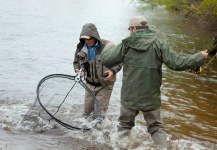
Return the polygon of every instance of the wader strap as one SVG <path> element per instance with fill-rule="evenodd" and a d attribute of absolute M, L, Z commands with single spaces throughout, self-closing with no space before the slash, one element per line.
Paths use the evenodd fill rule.
<path fill-rule="evenodd" d="M 86 81 L 87 83 L 96 87 L 98 87 L 102 85 L 99 83 L 90 82 L 90 81 L 86 79 Z"/>

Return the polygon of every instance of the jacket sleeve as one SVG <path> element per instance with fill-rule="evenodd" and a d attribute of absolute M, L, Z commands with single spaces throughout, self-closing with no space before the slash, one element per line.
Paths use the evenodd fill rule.
<path fill-rule="evenodd" d="M 116 73 L 120 70 L 121 70 L 123 60 L 122 57 L 123 46 L 124 45 L 120 44 L 116 46 L 106 46 L 103 50 L 100 56 L 101 58 L 102 64 L 108 68 L 110 68 L 114 69 Z"/>
<path fill-rule="evenodd" d="M 79 56 L 77 55 L 78 51 L 78 48 L 75 53 L 74 58 L 73 64 L 74 70 L 76 69 L 80 69 Z"/>
<path fill-rule="evenodd" d="M 163 43 L 161 45 L 162 60 L 164 64 L 165 63 L 170 69 L 178 71 L 182 71 L 188 69 L 192 69 L 200 66 L 204 63 L 204 59 L 201 53 L 201 52 L 196 53 L 192 55 L 181 56 L 177 55 L 174 51 L 170 50 L 170 49 L 168 45 L 169 44 Z"/>
<path fill-rule="evenodd" d="M 120 64 L 115 66 L 110 69 L 111 70 L 112 70 L 114 74 L 118 73 L 121 69 L 122 67 L 122 63 Z"/>

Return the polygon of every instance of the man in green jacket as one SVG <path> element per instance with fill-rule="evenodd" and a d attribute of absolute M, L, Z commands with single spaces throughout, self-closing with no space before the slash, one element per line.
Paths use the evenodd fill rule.
<path fill-rule="evenodd" d="M 109 42 L 109 41 L 101 39 L 99 35 L 98 31 L 96 27 L 93 23 L 86 23 L 82 28 L 82 29 L 76 51 L 74 57 L 74 61 L 73 63 L 75 72 L 80 72 L 81 69 L 84 73 L 82 75 L 86 74 L 85 78 L 86 80 L 86 84 L 89 88 L 91 91 L 96 97 L 99 102 L 99 105 L 101 110 L 101 114 L 102 118 L 104 118 L 107 111 L 110 99 L 114 84 L 116 80 L 116 73 L 120 71 L 122 67 L 122 65 L 117 64 L 110 68 L 108 68 L 102 65 L 100 55 L 107 42 Z M 89 117 L 94 110 L 94 106 L 92 98 L 90 94 L 86 90 L 84 101 L 84 111 L 83 116 L 85 117 Z M 97 114 L 92 114 L 95 115 Z"/>
<path fill-rule="evenodd" d="M 125 130 L 125 129 L 130 130 L 135 124 L 135 117 L 138 115 L 139 111 L 142 111 L 145 120 L 147 124 L 147 129 L 151 136 L 155 144 L 168 148 L 166 135 L 163 124 L 161 120 L 160 112 L 161 102 L 161 96 L 160 87 L 162 83 L 162 65 L 163 63 L 171 69 L 173 70 L 180 71 L 188 69 L 192 69 L 202 65 L 204 63 L 204 59 L 207 58 L 208 53 L 206 51 L 202 51 L 192 55 L 188 55 L 185 57 L 176 55 L 176 53 L 170 50 L 168 45 L 160 39 L 156 33 L 148 28 L 146 19 L 141 16 L 137 16 L 131 20 L 129 24 L 130 36 L 122 40 L 122 42 L 115 47 L 112 42 L 108 43 L 106 47 L 101 54 L 102 64 L 110 68 L 118 64 L 123 63 L 123 75 L 121 93 L 121 110 L 119 120 L 118 131 Z"/>

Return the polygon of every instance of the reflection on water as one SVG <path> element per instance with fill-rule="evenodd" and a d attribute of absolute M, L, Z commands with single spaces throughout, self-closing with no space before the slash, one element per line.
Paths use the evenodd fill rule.
<path fill-rule="evenodd" d="M 168 101 L 164 102 L 162 108 L 168 112 L 172 112 L 172 115 L 168 114 L 163 117 L 165 122 L 169 127 L 168 133 L 179 133 L 191 137 L 202 140 L 206 140 L 217 144 L 216 138 L 217 140 L 217 127 L 216 129 L 217 121 L 216 117 L 217 109 L 216 110 L 217 103 L 216 99 L 217 87 L 217 76 L 213 74 L 213 70 L 212 66 L 206 69 L 199 75 L 192 74 L 188 72 L 183 72 L 179 73 L 170 71 L 165 72 L 164 79 L 164 83 L 168 83 L 163 85 L 162 90 L 164 94 L 168 97 Z"/>

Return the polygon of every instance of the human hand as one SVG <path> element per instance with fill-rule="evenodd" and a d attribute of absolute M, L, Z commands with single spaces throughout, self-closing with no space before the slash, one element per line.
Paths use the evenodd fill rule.
<path fill-rule="evenodd" d="M 84 72 L 82 71 L 80 75 L 82 78 L 84 76 Z M 78 73 L 81 71 L 79 69 L 75 69 L 75 72 Z"/>
<path fill-rule="evenodd" d="M 199 67 L 192 69 L 190 69 L 190 72 L 197 74 L 200 74 L 203 70 L 203 68 L 199 66 Z"/>
<path fill-rule="evenodd" d="M 104 72 L 105 78 L 104 79 L 105 81 L 109 81 L 111 78 L 112 80 L 112 78 L 114 75 L 112 71 L 110 70 L 108 70 Z"/>
<path fill-rule="evenodd" d="M 201 51 L 201 55 L 202 54 L 204 59 L 207 59 L 208 55 L 208 54 L 207 50 L 203 50 L 205 51 Z"/>

